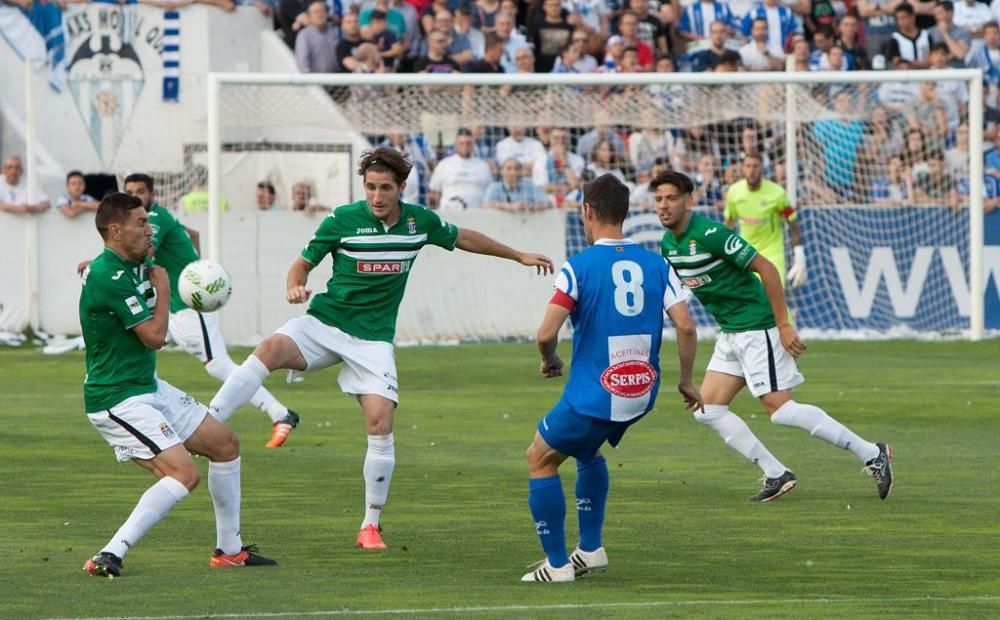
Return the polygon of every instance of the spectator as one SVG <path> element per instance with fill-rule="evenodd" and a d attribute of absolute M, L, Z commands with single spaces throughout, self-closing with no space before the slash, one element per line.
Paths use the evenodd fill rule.
<path fill-rule="evenodd" d="M 714 69 L 718 64 L 722 54 L 726 51 L 726 42 L 729 35 L 729 27 L 721 21 L 713 21 L 710 25 L 708 47 L 692 52 L 687 56 L 691 72 L 700 72 Z"/>
<path fill-rule="evenodd" d="M 630 205 L 638 206 L 641 209 L 649 209 L 653 208 L 653 197 L 649 192 L 649 181 L 657 176 L 660 172 L 672 168 L 667 157 L 659 157 L 655 159 L 651 168 L 644 167 L 639 168 L 639 175 L 641 178 L 635 188 L 630 195 Z"/>
<path fill-rule="evenodd" d="M 792 45 L 792 54 L 793 62 L 791 71 L 798 72 L 811 71 L 811 59 L 812 51 L 808 42 L 803 35 L 794 39 Z"/>
<path fill-rule="evenodd" d="M 297 35 L 299 31 L 307 26 L 306 12 L 308 7 L 312 0 L 279 0 L 277 10 L 275 14 L 275 20 L 282 33 L 284 40 L 289 47 L 294 50 L 296 43 Z"/>
<path fill-rule="evenodd" d="M 983 182 L 983 206 L 984 214 L 988 214 L 1000 207 L 1000 186 L 997 179 L 988 175 L 984 175 Z M 968 205 L 968 201 L 970 194 L 970 186 L 969 179 L 966 177 L 956 179 L 958 197 L 962 205 Z"/>
<path fill-rule="evenodd" d="M 571 45 L 578 51 L 578 59 L 573 65 L 574 71 L 578 73 L 591 73 L 598 70 L 598 64 L 594 56 L 589 53 L 588 48 L 591 39 L 589 35 L 581 29 L 577 28 L 571 35 Z"/>
<path fill-rule="evenodd" d="M 971 68 L 980 68 L 983 72 L 984 82 L 995 87 L 1000 85 L 1000 26 L 995 22 L 989 22 L 983 28 L 983 40 L 974 41 L 966 60 L 966 64 Z"/>
<path fill-rule="evenodd" d="M 376 8 L 370 14 L 370 22 L 366 32 L 363 28 L 363 33 L 367 32 L 367 41 L 374 44 L 382 60 L 387 66 L 394 67 L 402 57 L 406 50 L 403 40 L 399 39 L 395 31 L 389 28 L 386 13 Z"/>
<path fill-rule="evenodd" d="M 967 84 L 962 81 L 953 81 L 941 80 L 936 83 L 935 89 L 940 100 L 944 104 L 948 120 L 948 127 L 951 131 L 957 128 L 961 119 L 965 118 L 969 97 Z M 944 43 L 932 44 L 929 60 L 931 69 L 948 69 L 949 49 Z"/>
<path fill-rule="evenodd" d="M 820 67 L 824 64 L 824 60 L 835 43 L 835 36 L 833 31 L 825 28 L 813 32 L 813 41 L 814 49 L 811 55 L 810 62 L 810 71 L 816 71 L 821 70 Z"/>
<path fill-rule="evenodd" d="M 519 163 L 521 176 L 531 176 L 535 161 L 545 157 L 546 153 L 545 148 L 539 140 L 527 136 L 525 127 L 511 124 L 508 128 L 509 136 L 499 141 L 496 146 L 496 156 L 498 161 L 505 162 L 512 159 Z"/>
<path fill-rule="evenodd" d="M 619 35 L 612 35 L 608 40 L 606 45 L 604 61 L 601 67 L 599 67 L 599 71 L 610 73 L 619 72 L 625 48 L 624 39 Z"/>
<path fill-rule="evenodd" d="M 274 185 L 270 182 L 265 180 L 256 183 L 256 206 L 259 211 L 274 211 L 278 209 L 276 201 L 276 193 Z"/>
<path fill-rule="evenodd" d="M 469 38 L 456 30 L 452 13 L 447 10 L 439 10 L 435 13 L 434 20 L 434 29 L 449 33 L 450 41 L 447 51 L 447 55 L 460 66 L 475 59 L 475 55 L 473 51 L 471 42 Z"/>
<path fill-rule="evenodd" d="M 495 20 L 501 12 L 501 4 L 499 0 L 476 0 L 473 9 L 473 26 L 485 35 L 486 34 L 496 32 Z"/>
<path fill-rule="evenodd" d="M 511 158 L 503 161 L 501 168 L 501 179 L 493 182 L 487 187 L 483 200 L 483 207 L 509 211 L 519 211 L 540 209 L 550 206 L 544 194 L 530 179 L 521 175 L 521 166 L 517 159 Z"/>
<path fill-rule="evenodd" d="M 716 21 L 724 23 L 731 29 L 736 23 L 727 2 L 717 2 L 709 0 L 698 0 L 693 2 L 683 10 L 677 29 L 678 35 L 681 40 L 687 42 L 693 42 L 707 39 L 710 35 L 710 25 Z"/>
<path fill-rule="evenodd" d="M 933 10 L 938 0 L 908 0 L 910 4 L 914 6 L 916 17 L 916 25 L 923 30 L 928 30 L 935 25 L 935 20 L 933 14 Z"/>
<path fill-rule="evenodd" d="M 917 95 L 919 91 L 919 86 L 912 82 L 884 82 L 878 86 L 876 93 L 876 97 L 879 104 L 884 106 L 895 112 L 902 112 L 907 106 Z M 907 70 L 911 65 L 906 61 L 902 61 L 895 69 L 902 70 Z"/>
<path fill-rule="evenodd" d="M 532 16 L 528 28 L 528 38 L 533 42 L 536 51 L 535 66 L 535 72 L 542 73 L 550 73 L 559 53 L 570 40 L 574 28 L 569 22 L 569 13 L 563 9 L 560 0 L 541 0 L 541 11 Z"/>
<path fill-rule="evenodd" d="M 514 16 L 510 13 L 502 12 L 496 16 L 495 23 L 496 33 L 499 39 L 504 42 L 504 52 L 501 59 L 501 63 L 506 73 L 513 73 L 517 72 L 517 66 L 515 62 L 515 54 L 518 49 L 527 48 L 528 44 L 526 38 L 520 33 L 514 30 L 515 22 Z"/>
<path fill-rule="evenodd" d="M 929 156 L 927 162 L 927 172 L 917 176 L 914 182 L 914 195 L 917 202 L 926 204 L 947 206 L 955 211 L 959 211 L 958 188 L 954 177 L 945 170 L 944 158 L 940 151 L 934 151 Z"/>
<path fill-rule="evenodd" d="M 550 73 L 578 73 L 575 67 L 580 58 L 580 49 L 569 42 L 560 52 Z"/>
<path fill-rule="evenodd" d="M 637 38 L 645 43 L 656 53 L 663 54 L 670 54 L 674 45 L 670 35 L 671 29 L 662 19 L 662 13 L 658 16 L 651 11 L 649 0 L 627 0 L 627 8 L 638 17 L 637 30 Z M 670 2 L 660 3 L 662 9 L 664 4 L 670 5 Z"/>
<path fill-rule="evenodd" d="M 329 211 L 330 209 L 318 203 L 313 196 L 313 192 L 312 183 L 307 180 L 302 180 L 293 184 L 292 189 L 292 211 L 297 211 L 306 213 L 310 215 L 317 212 L 322 212 Z"/>
<path fill-rule="evenodd" d="M 913 179 L 928 171 L 927 154 L 928 150 L 926 146 L 923 131 L 918 128 L 912 128 L 907 131 L 904 151 L 903 152 L 903 164 Z"/>
<path fill-rule="evenodd" d="M 551 130 L 549 150 L 545 157 L 538 159 L 533 166 L 533 182 L 544 190 L 550 201 L 558 207 L 563 206 L 566 194 L 577 188 L 582 173 L 585 167 L 585 162 L 583 158 L 569 150 L 569 132 L 564 128 L 556 127 Z"/>
<path fill-rule="evenodd" d="M 386 65 L 378 48 L 374 43 L 366 42 L 356 48 L 355 55 L 358 63 L 352 73 L 359 74 L 370 74 L 388 72 L 392 71 Z M 389 89 L 370 85 L 356 85 L 350 88 L 351 101 L 355 105 L 360 105 L 375 100 Z"/>
<path fill-rule="evenodd" d="M 859 147 L 862 143 L 864 136 L 864 127 L 861 122 L 852 118 L 852 91 L 845 90 L 835 94 L 833 110 L 837 118 L 817 121 L 814 125 L 813 134 L 822 149 L 825 171 L 825 180 L 829 186 L 837 191 L 842 198 L 852 198 L 855 191 L 855 164 L 857 160 Z"/>
<path fill-rule="evenodd" d="M 954 24 L 954 4 L 949 0 L 941 0 L 934 5 L 933 10 L 935 25 L 928 33 L 931 46 L 941 43 L 945 44 L 949 53 L 948 64 L 952 66 L 960 68 L 964 66 L 964 60 L 969 51 L 972 35 L 969 31 Z"/>
<path fill-rule="evenodd" d="M 964 29 L 970 33 L 973 38 L 978 38 L 983 36 L 983 31 L 986 24 L 993 20 L 993 17 L 989 6 L 986 4 L 977 0 L 960 0 L 954 4 L 954 10 L 953 21 L 955 25 Z"/>
<path fill-rule="evenodd" d="M 390 0 L 390 8 L 402 15 L 405 26 L 404 36 L 400 37 L 404 44 L 404 51 L 400 61 L 400 67 L 411 72 L 413 62 L 419 57 L 423 42 L 423 32 L 421 28 L 420 21 L 416 8 L 406 0 Z"/>
<path fill-rule="evenodd" d="M 699 158 L 696 173 L 692 178 L 695 186 L 693 196 L 696 205 L 710 206 L 720 211 L 724 208 L 724 189 L 722 184 L 715 172 L 714 157 L 708 154 L 704 154 Z M 735 163 L 731 163 L 731 167 L 735 167 Z"/>
<path fill-rule="evenodd" d="M 85 211 L 96 212 L 100 202 L 85 192 L 86 184 L 83 174 L 79 171 L 72 171 L 67 174 L 66 181 L 66 194 L 57 199 L 56 204 L 58 211 L 68 218 L 73 219 Z"/>
<path fill-rule="evenodd" d="M 615 176 L 619 181 L 630 186 L 622 170 L 614 148 L 610 140 L 606 139 L 601 139 L 590 153 L 590 160 L 587 165 L 587 169 L 591 171 L 596 178 L 609 173 Z"/>
<path fill-rule="evenodd" d="M 833 2 L 829 0 L 811 0 L 809 10 L 805 17 L 807 31 L 814 33 L 821 29 L 835 30 L 837 25 L 837 17 Z"/>
<path fill-rule="evenodd" d="M 583 160 L 588 160 L 592 151 L 601 140 L 609 140 L 618 158 L 625 158 L 626 150 L 624 142 L 619 134 L 610 127 L 610 115 L 605 109 L 599 109 L 596 113 L 594 119 L 594 128 L 582 135 L 579 139 L 576 152 Z"/>
<path fill-rule="evenodd" d="M 795 33 L 802 31 L 799 23 L 791 9 L 775 0 L 762 0 L 743 17 L 741 27 L 742 31 L 745 36 L 753 37 L 754 22 L 759 19 L 764 19 L 767 33 L 766 46 L 772 58 L 783 60 L 785 55 L 784 51 L 788 42 Z M 772 25 L 779 25 L 774 29 Z"/>
<path fill-rule="evenodd" d="M 739 53 L 733 50 L 726 50 L 719 59 L 719 63 L 714 70 L 715 73 L 739 72 L 741 68 L 742 59 Z"/>
<path fill-rule="evenodd" d="M 610 33 L 610 17 L 611 11 L 606 0 L 566 0 L 565 7 L 571 10 L 572 14 L 576 16 L 576 28 L 585 34 L 593 34 L 604 40 Z"/>
<path fill-rule="evenodd" d="M 838 38 L 836 44 L 842 48 L 849 60 L 849 65 L 851 70 L 869 70 L 870 66 L 865 48 L 860 44 L 858 34 L 858 19 L 853 15 L 849 14 L 842 17 L 838 25 Z"/>
<path fill-rule="evenodd" d="M 481 59 L 485 51 L 486 42 L 483 33 L 473 27 L 473 21 L 472 10 L 468 3 L 462 2 L 456 9 L 454 15 L 454 29 L 457 37 L 465 37 L 469 42 L 474 59 Z"/>
<path fill-rule="evenodd" d="M 895 113 L 891 113 L 885 106 L 878 105 L 872 109 L 866 132 L 865 143 L 866 156 L 869 160 L 880 164 L 887 161 L 891 157 L 902 152 L 904 144 L 903 133 Z"/>
<path fill-rule="evenodd" d="M 947 171 L 953 175 L 956 179 L 968 179 L 970 154 L 969 147 L 969 127 L 967 123 L 962 123 L 957 127 L 955 145 L 945 152 L 945 162 Z"/>
<path fill-rule="evenodd" d="M 0 178 L 0 211 L 17 214 L 30 214 L 43 212 L 50 207 L 48 197 L 39 189 L 35 188 L 31 202 L 29 202 L 27 183 L 22 177 L 23 173 L 23 163 L 19 157 L 12 155 L 4 159 L 2 169 L 2 178 Z"/>
<path fill-rule="evenodd" d="M 664 158 L 668 160 L 674 149 L 673 138 L 669 132 L 660 129 L 661 121 L 651 109 L 643 112 L 641 122 L 641 128 L 629 135 L 627 142 L 627 150 L 630 161 L 637 171 L 648 171 L 652 169 L 657 159 Z"/>
<path fill-rule="evenodd" d="M 650 45 L 638 38 L 638 31 L 639 17 L 630 10 L 622 14 L 618 24 L 619 32 L 625 48 L 634 47 L 637 51 L 639 66 L 645 69 L 651 68 L 655 64 L 655 59 L 653 49 Z"/>
<path fill-rule="evenodd" d="M 1000 131 L 994 135 L 992 148 L 987 151 L 985 155 L 984 166 L 985 173 L 994 177 L 1000 180 Z"/>
<path fill-rule="evenodd" d="M 204 166 L 199 165 L 194 167 L 190 174 L 191 190 L 179 198 L 178 207 L 181 211 L 188 213 L 193 213 L 204 212 L 208 209 L 209 197 L 206 187 L 208 172 Z M 220 210 L 224 211 L 228 209 L 228 203 L 225 196 L 219 196 L 219 203 Z"/>
<path fill-rule="evenodd" d="M 420 10 L 420 24 L 423 32 L 428 33 L 436 28 L 435 19 L 438 11 L 445 10 L 450 12 L 450 6 L 453 6 L 451 0 L 433 0 L 431 3 Z"/>
<path fill-rule="evenodd" d="M 915 12 L 913 6 L 904 1 L 895 8 L 894 13 L 897 29 L 892 33 L 886 46 L 886 56 L 894 68 L 898 68 L 901 61 L 909 63 L 910 68 L 921 69 L 928 67 L 927 57 L 930 49 L 930 38 L 928 33 L 917 26 Z"/>
<path fill-rule="evenodd" d="M 761 17 L 753 20 L 750 35 L 750 41 L 740 48 L 739 52 L 742 64 L 750 71 L 779 71 L 783 69 L 783 54 L 777 57 L 772 55 L 768 46 L 768 19 Z"/>
<path fill-rule="evenodd" d="M 892 35 L 896 30 L 895 10 L 905 0 L 855 0 L 854 4 L 859 18 L 863 19 L 864 35 L 864 47 L 867 57 L 873 59 L 878 55 L 884 55 L 885 47 Z"/>
<path fill-rule="evenodd" d="M 928 81 L 919 83 L 917 96 L 904 107 L 904 113 L 910 128 L 921 129 L 928 126 L 935 121 L 935 108 L 944 108 L 945 104 L 938 94 L 935 82 Z"/>
<path fill-rule="evenodd" d="M 433 30 L 426 36 L 427 48 L 426 55 L 417 60 L 414 66 L 415 73 L 459 73 L 459 66 L 447 53 L 448 47 L 451 41 L 451 36 L 449 32 L 440 30 Z"/>
<path fill-rule="evenodd" d="M 407 29 L 406 20 L 402 13 L 391 7 L 388 0 L 373 0 L 368 6 L 359 12 L 359 21 L 363 38 L 370 41 L 375 42 L 375 34 L 370 30 L 372 19 L 376 11 L 381 12 L 386 23 L 384 29 L 392 32 L 395 36 L 395 41 L 402 44 L 407 36 Z"/>
<path fill-rule="evenodd" d="M 338 38 L 333 28 L 329 25 L 327 5 L 323 0 L 313 0 L 309 5 L 306 12 L 308 25 L 300 32 L 296 39 L 295 46 L 296 63 L 300 71 L 304 73 L 332 73 L 340 70 L 337 52 Z"/>
<path fill-rule="evenodd" d="M 484 52 L 481 59 L 473 61 L 464 67 L 463 71 L 469 73 L 506 73 L 500 62 L 504 51 L 504 44 L 497 35 L 493 33 L 489 33 L 485 38 Z"/>
<path fill-rule="evenodd" d="M 489 165 L 482 159 L 473 156 L 474 139 L 471 131 L 464 128 L 458 130 L 455 143 L 455 153 L 441 160 L 434 170 L 429 183 L 431 204 L 443 211 L 449 211 L 481 208 L 484 191 L 492 179 L 492 173 Z"/>
<path fill-rule="evenodd" d="M 359 20 L 356 13 L 350 12 L 344 15 L 341 22 L 341 37 L 337 44 L 336 53 L 342 72 L 351 72 L 358 67 L 358 62 L 354 55 L 355 51 L 361 44 L 365 42 L 361 35 Z"/>
<path fill-rule="evenodd" d="M 531 48 L 527 46 L 517 49 L 514 55 L 516 71 L 518 73 L 534 73 L 536 62 L 534 54 Z M 525 87 L 526 89 L 531 87 Z"/>
<path fill-rule="evenodd" d="M 888 159 L 885 169 L 885 174 L 873 179 L 871 197 L 877 204 L 893 206 L 906 206 L 914 195 L 913 181 L 900 155 L 894 155 Z"/>

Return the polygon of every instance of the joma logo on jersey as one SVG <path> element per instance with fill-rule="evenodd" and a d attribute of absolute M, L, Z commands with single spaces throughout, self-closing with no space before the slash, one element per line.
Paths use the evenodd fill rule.
<path fill-rule="evenodd" d="M 355 234 L 374 234 L 379 232 L 377 228 L 373 227 L 366 227 L 364 228 L 357 228 Z"/>
<path fill-rule="evenodd" d="M 655 369 L 647 362 L 643 360 L 627 360 L 614 365 L 605 370 L 601 376 L 601 383 L 604 388 L 613 395 L 625 398 L 639 398 L 649 393 L 654 386 L 657 376 Z"/>
<path fill-rule="evenodd" d="M 712 279 L 709 275 L 705 274 L 693 277 L 682 278 L 682 282 L 690 289 L 694 289 L 710 283 Z"/>
<path fill-rule="evenodd" d="M 357 272 L 367 274 L 401 274 L 408 272 L 408 263 L 404 261 L 358 261 L 357 266 Z"/>

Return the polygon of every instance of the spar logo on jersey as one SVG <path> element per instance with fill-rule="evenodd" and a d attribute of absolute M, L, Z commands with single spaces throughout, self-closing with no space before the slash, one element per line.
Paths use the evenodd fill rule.
<path fill-rule="evenodd" d="M 724 250 L 727 255 L 732 255 L 739 251 L 743 246 L 743 242 L 735 235 L 731 235 L 726 241 L 724 246 Z"/>
<path fill-rule="evenodd" d="M 654 386 L 657 376 L 656 371 L 653 366 L 644 360 L 627 360 L 613 365 L 603 372 L 600 379 L 602 386 L 613 395 L 625 398 L 639 398 L 649 393 Z"/>
<path fill-rule="evenodd" d="M 694 277 L 681 278 L 682 283 L 690 289 L 695 289 L 710 283 L 712 280 L 711 276 L 705 274 Z"/>
<path fill-rule="evenodd" d="M 402 274 L 407 272 L 409 267 L 409 263 L 405 261 L 357 261 L 357 272 L 361 274 L 372 274 L 376 275 L 391 274 Z"/>

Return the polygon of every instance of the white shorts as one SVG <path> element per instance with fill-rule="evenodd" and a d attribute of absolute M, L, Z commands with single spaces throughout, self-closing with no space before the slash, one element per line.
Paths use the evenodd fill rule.
<path fill-rule="evenodd" d="M 331 326 L 326 325 L 311 315 L 304 315 L 290 320 L 276 331 L 294 341 L 306 362 L 308 373 L 342 362 L 345 363 L 338 376 L 338 383 L 343 393 L 355 395 L 374 394 L 399 403 L 398 386 L 393 346 L 386 342 L 359 339 Z"/>
<path fill-rule="evenodd" d="M 135 459 L 150 459 L 169 447 L 185 442 L 198 428 L 207 414 L 207 408 L 193 397 L 157 378 L 157 391 L 128 398 L 107 410 L 87 414 L 90 421 L 97 430 L 112 447 L 119 462 Z"/>
<path fill-rule="evenodd" d="M 168 324 L 168 332 L 172 340 L 188 353 L 198 358 L 203 364 L 220 355 L 226 355 L 226 345 L 219 327 L 216 313 L 199 313 L 189 308 L 170 314 Z"/>
<path fill-rule="evenodd" d="M 790 389 L 804 382 L 804 378 L 798 370 L 794 359 L 782 346 L 777 328 L 772 329 L 730 333 L 719 333 L 713 355 L 708 365 L 707 370 L 743 377 L 751 394 L 756 398 L 772 392 Z"/>

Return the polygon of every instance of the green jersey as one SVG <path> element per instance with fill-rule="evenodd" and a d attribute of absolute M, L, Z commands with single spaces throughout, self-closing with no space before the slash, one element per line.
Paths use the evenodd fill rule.
<path fill-rule="evenodd" d="M 669 230 L 664 234 L 661 244 L 662 254 L 673 267 L 681 279 L 715 319 L 723 333 L 768 329 L 776 325 L 770 305 L 760 281 L 747 267 L 757 254 L 757 249 L 724 225 L 693 213 L 687 229 L 677 239 Z"/>
<path fill-rule="evenodd" d="M 781 186 L 764 178 L 756 191 L 751 191 L 746 180 L 744 179 L 731 185 L 727 190 L 724 217 L 738 223 L 740 235 L 748 241 L 762 255 L 775 264 L 780 274 L 784 278 L 785 253 L 783 220 L 794 221 L 797 215 L 794 209 L 789 205 L 788 196 Z"/>
<path fill-rule="evenodd" d="M 395 332 L 396 319 L 410 270 L 419 251 L 426 244 L 436 245 L 450 251 L 456 246 L 459 232 L 456 226 L 442 221 L 436 213 L 422 206 L 401 203 L 400 221 L 388 228 L 373 215 L 366 200 L 335 208 L 322 222 L 300 257 L 313 265 L 318 265 L 328 253 L 333 255 L 333 274 L 328 282 L 326 292 L 313 296 L 308 313 L 327 325 L 333 326 L 359 339 L 392 342 Z"/>
<path fill-rule="evenodd" d="M 128 261 L 106 247 L 84 273 L 79 309 L 79 316 L 86 348 L 86 365 L 87 373 L 84 383 L 84 395 L 86 412 L 91 413 L 111 408 L 129 397 L 156 391 L 155 376 L 155 352 L 145 346 L 132 328 L 154 317 L 151 310 L 155 305 L 154 293 L 145 267 Z"/>
<path fill-rule="evenodd" d="M 171 289 L 170 312 L 175 312 L 188 308 L 180 296 L 178 286 L 179 275 L 185 266 L 199 259 L 193 243 L 184 226 L 168 211 L 158 204 L 154 204 L 149 213 L 149 220 L 153 233 L 152 244 L 155 264 L 164 268 L 168 275 Z"/>

